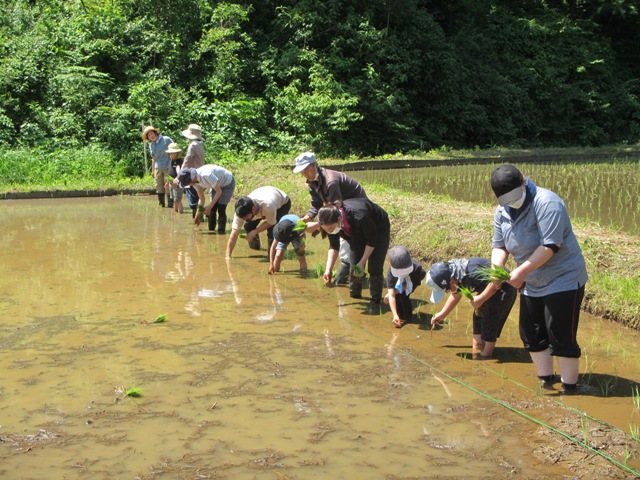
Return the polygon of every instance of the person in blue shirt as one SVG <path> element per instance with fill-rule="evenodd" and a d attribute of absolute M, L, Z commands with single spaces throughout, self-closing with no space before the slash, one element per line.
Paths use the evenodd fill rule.
<path fill-rule="evenodd" d="M 143 140 L 149 142 L 149 148 L 152 159 L 152 175 L 155 181 L 155 186 L 158 197 L 159 205 L 165 207 L 165 186 L 168 180 L 169 169 L 171 165 L 169 154 L 167 152 L 169 145 L 174 142 L 171 138 L 160 134 L 158 129 L 153 126 L 148 126 L 143 130 L 142 137 Z M 173 203 L 171 197 L 169 197 L 168 207 L 173 208 Z"/>
<path fill-rule="evenodd" d="M 305 236 L 306 226 L 303 221 L 303 227 L 299 229 L 300 216 L 293 214 L 288 214 L 283 216 L 273 228 L 273 236 L 275 241 L 271 245 L 269 255 L 269 275 L 280 271 L 281 263 L 288 245 L 291 244 L 297 256 L 301 273 L 307 272 L 307 263 L 305 255 Z"/>
<path fill-rule="evenodd" d="M 530 354 L 543 388 L 553 389 L 556 378 L 554 374 L 554 356 L 557 362 L 564 393 L 576 393 L 581 352 L 577 339 L 580 310 L 588 277 L 584 257 L 573 231 L 569 216 L 563 200 L 555 193 L 537 186 L 513 165 L 503 165 L 492 171 L 491 186 L 499 204 L 495 212 L 491 260 L 494 265 L 503 266 L 511 255 L 518 266 L 511 272 L 509 284 L 520 290 L 520 335 L 525 348 Z"/>

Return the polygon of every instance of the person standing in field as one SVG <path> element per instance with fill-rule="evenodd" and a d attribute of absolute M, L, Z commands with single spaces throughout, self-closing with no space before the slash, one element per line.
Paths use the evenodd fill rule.
<path fill-rule="evenodd" d="M 174 182 L 167 182 L 170 190 L 170 199 L 172 200 L 174 209 L 177 213 L 183 213 L 183 207 L 182 202 L 183 190 L 175 180 L 177 179 L 178 172 L 182 166 L 183 160 L 181 156 L 182 148 L 176 143 L 171 143 L 166 151 L 166 152 L 170 157 L 170 166 L 168 175 L 174 179 Z"/>
<path fill-rule="evenodd" d="M 260 232 L 267 231 L 268 245 L 268 252 L 270 252 L 273 239 L 273 229 L 280 219 L 290 211 L 291 201 L 286 193 L 272 186 L 263 186 L 252 191 L 246 196 L 241 197 L 236 201 L 231 233 L 227 245 L 226 257 L 230 258 L 234 249 L 243 226 L 247 234 L 246 239 L 251 249 L 260 250 Z"/>
<path fill-rule="evenodd" d="M 232 197 L 235 189 L 235 179 L 232 173 L 223 167 L 210 164 L 197 168 L 183 168 L 180 172 L 177 179 L 181 187 L 186 188 L 195 186 L 199 196 L 198 204 L 197 208 L 201 210 L 203 215 L 208 217 L 208 224 L 210 232 L 216 229 L 216 217 L 217 219 L 217 233 L 224 234 L 226 229 L 227 217 L 226 209 L 228 204 Z M 210 189 L 210 203 L 205 206 L 206 201 L 204 191 L 206 189 Z M 194 219 L 195 224 L 199 225 L 202 221 L 201 215 L 197 214 Z"/>
<path fill-rule="evenodd" d="M 439 262 L 433 265 L 428 272 L 426 283 L 432 290 L 430 301 L 434 304 L 439 303 L 447 291 L 451 292 L 443 308 L 432 317 L 431 321 L 432 325 L 441 323 L 453 310 L 464 296 L 459 292 L 461 288 L 469 289 L 474 299 L 468 298 L 474 310 L 472 318 L 473 326 L 473 349 L 480 352 L 474 358 L 479 359 L 492 358 L 497 339 L 500 335 L 517 297 L 517 290 L 507 283 L 490 282 L 481 271 L 491 265 L 490 259 L 473 257 L 468 259 L 454 259 L 447 262 Z"/>
<path fill-rule="evenodd" d="M 155 182 L 155 186 L 159 204 L 161 207 L 165 207 L 165 185 L 168 179 L 164 178 L 169 174 L 170 162 L 169 154 L 166 152 L 169 146 L 173 141 L 171 138 L 160 134 L 159 130 L 153 126 L 148 126 L 143 129 L 142 137 L 143 141 L 149 142 L 149 148 L 151 156 L 152 170 L 152 176 Z M 174 207 L 170 197 L 168 203 L 168 207 Z"/>
<path fill-rule="evenodd" d="M 317 162 L 314 152 L 304 152 L 296 157 L 293 173 L 300 173 L 306 180 L 311 198 L 311 203 L 309 209 L 302 219 L 306 223 L 313 222 L 322 206 L 326 204 L 335 204 L 344 200 L 356 198 L 368 199 L 365 190 L 360 183 L 342 172 L 321 167 Z M 334 283 L 339 284 L 345 283 L 350 278 L 349 245 L 345 240 L 340 239 L 340 254 L 341 264 L 337 271 Z M 315 223 L 311 223 L 309 231 L 314 232 L 319 226 Z M 359 293 L 357 285 L 353 285 L 355 295 Z M 351 286 L 353 282 L 349 282 Z"/>
<path fill-rule="evenodd" d="M 382 292 L 384 281 L 384 263 L 390 241 L 390 223 L 386 211 L 369 199 L 361 198 L 351 198 L 343 201 L 337 205 L 325 205 L 318 210 L 317 220 L 324 233 L 329 236 L 330 245 L 323 279 L 326 285 L 331 281 L 333 267 L 339 254 L 340 237 L 349 243 L 351 249 L 350 260 L 352 271 L 363 276 L 366 267 L 369 274 L 369 284 L 370 296 L 369 313 L 378 315 L 381 311 Z M 350 288 L 350 298 L 361 298 L 362 283 L 359 283 L 359 291 Z"/>
<path fill-rule="evenodd" d="M 190 124 L 187 128 L 180 133 L 190 141 L 183 163 L 182 168 L 200 168 L 205 164 L 204 159 L 204 147 L 202 141 L 202 136 L 201 127 L 196 124 Z M 192 211 L 192 217 L 195 219 L 200 196 L 198 190 L 201 186 L 192 186 L 185 189 L 189 206 Z"/>
<path fill-rule="evenodd" d="M 495 265 L 504 266 L 509 256 L 513 257 L 517 265 L 510 275 L 509 284 L 521 290 L 520 301 L 520 335 L 525 348 L 530 354 L 543 388 L 552 389 L 556 379 L 554 372 L 554 356 L 559 369 L 563 393 L 576 393 L 581 352 L 577 339 L 580 310 L 588 277 L 584 258 L 574 233 L 566 207 L 561 198 L 553 192 L 537 186 L 513 165 L 503 165 L 492 171 L 491 186 L 499 204 L 495 212 L 491 262 Z"/>

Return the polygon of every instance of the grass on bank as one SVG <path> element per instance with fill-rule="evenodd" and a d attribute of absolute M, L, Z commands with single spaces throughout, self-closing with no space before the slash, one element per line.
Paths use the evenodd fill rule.
<path fill-rule="evenodd" d="M 405 245 L 426 268 L 438 261 L 472 256 L 489 257 L 495 205 L 472 204 L 434 195 L 410 193 L 376 184 L 365 184 L 368 195 L 388 212 L 391 222 L 391 245 Z M 584 308 L 587 312 L 636 328 L 640 328 L 640 237 L 623 234 L 597 225 L 572 219 L 575 231 L 584 253 L 590 277 L 587 287 Z M 0 152 L 0 193 L 64 190 L 151 190 L 154 182 L 149 175 L 143 178 L 127 178 L 114 159 L 94 147 L 65 156 L 28 158 L 28 152 Z M 288 193 L 292 201 L 292 213 L 305 214 L 309 201 L 309 195 L 302 175 L 293 175 L 290 168 L 281 168 L 293 164 L 293 156 L 262 157 L 254 161 L 238 158 L 221 159 L 220 163 L 233 171 L 237 182 L 236 197 L 243 195 L 260 186 L 272 185 Z M 452 152 L 428 152 L 431 158 L 444 158 Z M 321 164 L 337 164 L 337 159 L 318 159 Z M 24 165 L 14 166 L 7 164 L 8 156 L 13 163 L 21 161 Z M 562 153 L 577 154 L 583 151 L 566 150 Z M 344 163 L 362 159 L 344 159 Z M 506 156 L 506 152 L 501 152 L 501 158 Z M 541 156 L 546 152 L 535 152 Z"/>

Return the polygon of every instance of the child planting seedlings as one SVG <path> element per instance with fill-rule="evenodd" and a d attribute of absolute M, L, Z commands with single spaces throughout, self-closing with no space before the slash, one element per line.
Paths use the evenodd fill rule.
<path fill-rule="evenodd" d="M 497 271 L 493 271 L 489 259 L 473 257 L 468 259 L 456 259 L 445 262 L 439 262 L 433 265 L 429 271 L 426 283 L 432 290 L 430 301 L 435 304 L 440 302 L 447 291 L 451 293 L 444 306 L 439 312 L 433 315 L 431 321 L 433 325 L 441 323 L 458 304 L 463 296 L 467 298 L 474 309 L 473 318 L 473 349 L 480 352 L 474 358 L 483 359 L 492 357 L 497 339 L 500 334 L 515 301 L 517 293 L 516 289 L 504 281 L 499 279 Z M 506 274 L 508 280 L 508 271 L 501 269 L 500 276 Z"/>
<path fill-rule="evenodd" d="M 299 216 L 292 214 L 287 214 L 280 219 L 273 229 L 274 242 L 272 242 L 269 254 L 269 275 L 280 271 L 281 263 L 288 245 L 291 243 L 297 256 L 300 266 L 301 273 L 307 272 L 307 264 L 305 256 L 305 241 L 307 224 L 301 220 Z"/>
<path fill-rule="evenodd" d="M 418 261 L 411 258 L 410 253 L 406 247 L 402 246 L 396 246 L 389 250 L 388 255 L 390 266 L 387 272 L 387 284 L 388 292 L 383 300 L 385 304 L 388 304 L 393 315 L 392 322 L 396 328 L 401 328 L 405 323 L 412 321 L 413 309 L 410 296 L 426 276 L 426 273 Z"/>

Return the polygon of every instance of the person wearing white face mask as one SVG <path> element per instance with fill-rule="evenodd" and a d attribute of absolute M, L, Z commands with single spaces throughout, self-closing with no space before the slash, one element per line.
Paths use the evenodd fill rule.
<path fill-rule="evenodd" d="M 508 283 L 521 290 L 520 303 L 520 335 L 525 348 L 530 354 L 543 388 L 552 389 L 556 379 L 554 372 L 554 356 L 557 360 L 564 394 L 576 393 L 581 352 L 577 339 L 580 310 L 588 277 L 584 258 L 574 233 L 564 202 L 553 192 L 537 186 L 512 165 L 502 165 L 492 172 L 491 185 L 499 203 L 494 216 L 494 227 L 491 262 L 495 265 L 504 266 L 510 254 L 518 265 L 511 273 Z"/>
<path fill-rule="evenodd" d="M 319 209 L 317 217 L 318 222 L 324 234 L 329 236 L 330 245 L 325 270 L 323 277 L 325 284 L 330 284 L 332 277 L 332 270 L 339 253 L 340 239 L 347 241 L 350 246 L 350 263 L 351 267 L 350 294 L 351 298 L 361 298 L 362 282 L 357 279 L 357 269 L 364 271 L 366 265 L 369 278 L 370 301 L 369 313 L 376 314 L 381 313 L 381 304 L 384 279 L 383 275 L 384 263 L 390 240 L 390 226 L 388 214 L 378 205 L 368 199 L 356 198 L 345 200 L 337 205 L 325 205 Z"/>

